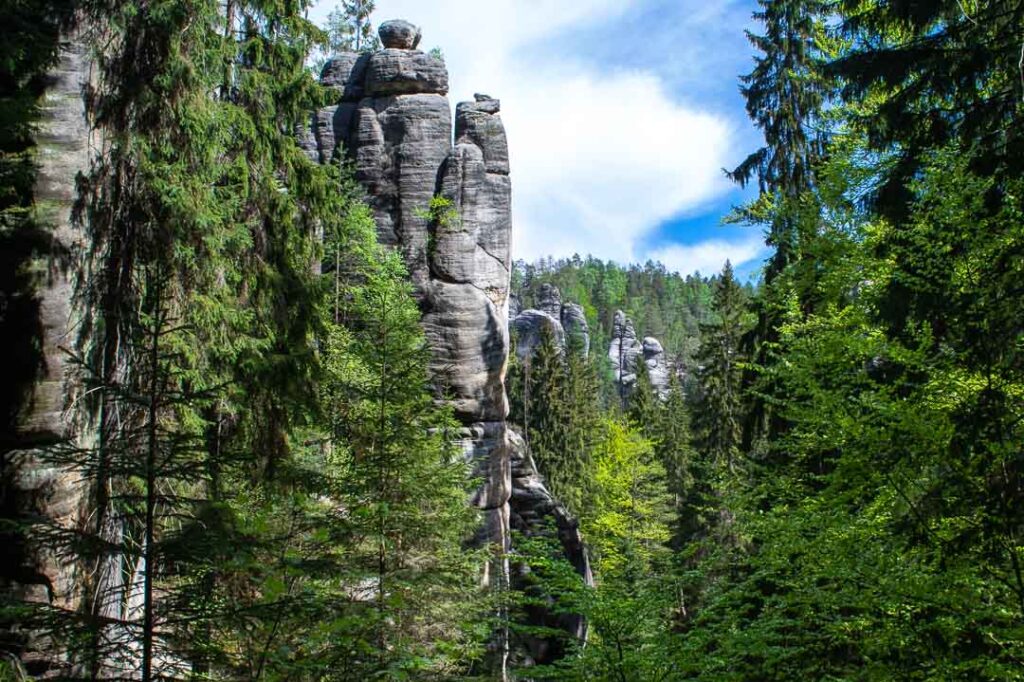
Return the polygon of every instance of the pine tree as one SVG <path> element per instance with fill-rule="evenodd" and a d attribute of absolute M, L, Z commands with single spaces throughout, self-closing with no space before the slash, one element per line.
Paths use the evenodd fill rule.
<path fill-rule="evenodd" d="M 365 632 L 348 645 L 371 653 L 368 658 L 351 669 L 381 674 L 445 674 L 462 661 L 452 660 L 452 647 L 466 636 L 462 629 L 473 623 L 477 568 L 483 557 L 462 548 L 478 520 L 467 506 L 468 470 L 454 443 L 456 427 L 448 410 L 438 406 L 429 384 L 429 353 L 419 326 L 419 313 L 397 254 L 381 254 L 381 269 L 365 273 L 365 281 L 352 289 L 352 316 L 358 323 L 353 333 L 337 328 L 327 348 L 336 435 L 332 440 L 334 462 L 342 471 L 340 504 L 350 514 L 357 543 L 349 553 L 356 574 L 352 589 L 366 590 Z"/>
<path fill-rule="evenodd" d="M 701 448 L 717 466 L 735 472 L 741 454 L 743 401 L 741 392 L 742 358 L 740 354 L 740 343 L 746 328 L 745 321 L 746 313 L 742 290 L 734 278 L 731 264 L 727 261 L 715 289 L 713 306 L 717 322 L 704 326 L 701 346 L 698 355 L 698 378 L 701 392 L 698 425 Z"/>
<path fill-rule="evenodd" d="M 756 178 L 761 195 L 760 203 L 774 206 L 768 217 L 770 223 L 768 243 L 776 248 L 765 272 L 766 283 L 770 284 L 792 263 L 799 259 L 800 229 L 792 211 L 792 205 L 814 187 L 814 166 L 823 153 L 825 138 L 821 129 L 822 113 L 828 91 L 822 79 L 823 51 L 819 41 L 824 33 L 821 24 L 824 5 L 819 0 L 758 1 L 762 10 L 753 14 L 766 28 L 763 36 L 747 31 L 748 39 L 759 52 L 754 70 L 742 78 L 742 89 L 750 117 L 764 134 L 766 145 L 750 155 L 727 175 L 743 187 Z M 756 209 L 747 215 L 755 218 Z"/>

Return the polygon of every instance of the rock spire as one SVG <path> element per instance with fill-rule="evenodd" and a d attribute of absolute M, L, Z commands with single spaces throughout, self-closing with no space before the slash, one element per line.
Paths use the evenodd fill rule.
<path fill-rule="evenodd" d="M 507 424 L 508 404 L 504 383 L 509 351 L 508 313 L 511 269 L 511 184 L 507 142 L 498 100 L 482 93 L 455 107 L 454 124 L 448 99 L 448 75 L 444 62 L 417 50 L 420 30 L 407 22 L 389 21 L 381 25 L 380 36 L 385 48 L 371 55 L 339 54 L 331 58 L 322 71 L 322 81 L 337 93 L 337 103 L 316 112 L 303 143 L 309 154 L 324 162 L 341 153 L 354 161 L 356 179 L 363 185 L 376 218 L 379 239 L 402 253 L 423 312 L 422 324 L 433 353 L 432 370 L 437 381 L 445 387 L 463 427 L 464 448 L 484 482 L 472 499 L 487 517 L 480 537 L 509 550 L 513 520 L 527 532 L 541 527 L 546 519 L 553 519 L 568 558 L 589 581 L 589 564 L 575 522 L 545 489 L 522 440 Z M 431 220 L 426 210 L 435 196 L 449 200 L 458 217 L 444 221 Z M 489 575 L 489 579 L 508 580 L 508 565 L 503 566 L 504 577 Z"/>

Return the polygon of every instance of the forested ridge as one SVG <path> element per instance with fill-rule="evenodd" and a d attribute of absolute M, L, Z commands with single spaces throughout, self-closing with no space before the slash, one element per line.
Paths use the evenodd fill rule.
<path fill-rule="evenodd" d="M 442 190 L 414 210 L 428 228 L 423 262 L 379 241 L 381 200 L 339 141 L 315 158 L 302 145 L 304 130 L 353 83 L 320 82 L 309 65 L 336 52 L 386 54 L 421 39 L 405 22 L 391 22 L 379 51 L 371 0 L 344 1 L 322 29 L 306 19 L 307 3 L 270 0 L 6 0 L 2 15 L 11 37 L 0 44 L 0 330 L 11 377 L 3 390 L 0 630 L 2 679 L 490 680 L 1024 680 L 1024 180 L 1023 0 L 761 0 L 749 38 L 757 58 L 739 86 L 764 143 L 726 175 L 755 196 L 724 219 L 762 228 L 772 252 L 754 283 L 739 282 L 728 262 L 720 273 L 669 273 L 661 264 L 623 265 L 588 257 L 513 263 L 505 275 L 518 310 L 542 308 L 553 286 L 587 318 L 586 337 L 556 313 L 528 347 L 514 323 L 498 384 L 509 430 L 483 465 L 471 455 L 466 432 L 483 431 L 439 377 L 423 290 L 453 283 L 439 276 L 438 253 L 473 223 Z M 88 167 L 58 187 L 45 126 L 55 69 L 69 69 L 69 45 L 92 56 L 83 103 L 91 131 Z M 514 483 L 508 541 L 495 542 L 486 501 L 503 466 Z M 52 299 L 71 291 L 74 335 L 52 342 Z M 459 114 L 492 127 L 498 103 L 481 95 Z M 410 57 L 428 80 L 444 63 L 438 52 Z M 644 336 L 660 339 L 668 366 L 646 362 Z M 464 159 L 475 129 L 462 130 L 449 159 Z M 58 366 L 67 377 L 56 394 L 41 389 Z M 494 183 L 509 171 L 480 151 Z"/>

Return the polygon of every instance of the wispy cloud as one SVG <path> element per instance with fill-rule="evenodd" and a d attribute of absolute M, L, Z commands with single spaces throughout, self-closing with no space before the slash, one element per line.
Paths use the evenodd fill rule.
<path fill-rule="evenodd" d="M 625 50 L 643 40 L 663 40 L 653 32 L 678 29 L 651 21 L 642 31 L 629 16 L 665 4 L 665 0 L 644 0 L 630 3 L 619 0 L 432 0 L 377 0 L 376 19 L 405 18 L 423 27 L 423 50 L 438 45 L 445 53 L 451 77 L 453 102 L 471 98 L 475 91 L 499 97 L 509 138 L 513 177 L 514 247 L 516 258 L 534 259 L 545 255 L 564 256 L 581 253 L 624 262 L 697 251 L 698 247 L 666 246 L 654 252 L 644 249 L 645 238 L 669 219 L 720 199 L 729 189 L 719 170 L 738 158 L 737 121 L 722 114 L 720 107 L 698 105 L 671 91 L 664 71 L 633 58 L 625 68 L 613 61 L 595 61 L 580 36 L 602 36 L 619 24 L 630 29 L 617 35 Z M 696 19 L 689 17 L 687 34 L 676 39 L 696 43 L 708 38 L 692 31 Z M 683 0 L 709 20 L 720 17 L 693 0 Z M 313 16 L 325 16 L 333 1 L 323 0 Z M 607 45 L 593 45 L 595 55 L 607 51 Z M 712 245 L 699 253 L 712 254 Z"/>
<path fill-rule="evenodd" d="M 705 276 L 719 273 L 728 259 L 737 271 L 756 259 L 766 255 L 766 250 L 760 233 L 750 235 L 741 240 L 731 241 L 717 239 L 705 241 L 691 245 L 673 244 L 657 248 L 647 255 L 652 259 L 664 263 L 668 270 L 686 274 L 698 272 Z"/>

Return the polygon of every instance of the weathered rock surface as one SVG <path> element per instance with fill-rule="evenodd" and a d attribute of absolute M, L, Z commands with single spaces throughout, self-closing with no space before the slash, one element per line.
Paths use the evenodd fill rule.
<path fill-rule="evenodd" d="M 561 321 L 562 309 L 562 298 L 559 289 L 549 284 L 542 284 L 539 291 L 538 296 L 537 308 L 557 320 Z"/>
<path fill-rule="evenodd" d="M 638 339 L 631 319 L 627 318 L 623 311 L 616 311 L 613 321 L 612 337 L 608 353 L 614 373 L 615 379 L 621 390 L 628 391 L 636 383 L 636 364 L 638 359 L 642 354 L 642 345 Z"/>
<path fill-rule="evenodd" d="M 402 20 L 390 20 L 382 23 L 378 30 L 379 36 L 384 47 L 411 50 L 416 49 L 421 39 L 421 30 L 410 22 Z"/>
<path fill-rule="evenodd" d="M 549 333 L 558 347 L 564 350 L 565 344 L 565 335 L 561 323 L 547 312 L 540 310 L 530 309 L 522 312 L 512 321 L 512 329 L 516 339 L 516 356 L 522 362 L 531 357 L 541 342 L 545 333 Z"/>
<path fill-rule="evenodd" d="M 653 337 L 645 337 L 643 341 L 643 356 L 647 369 L 650 382 L 654 391 L 663 399 L 667 399 L 670 389 L 671 367 L 661 343 Z"/>
<path fill-rule="evenodd" d="M 552 334 L 555 342 L 562 351 L 572 348 L 576 349 L 586 357 L 589 352 L 589 329 L 583 309 L 580 305 L 568 302 L 563 303 L 561 294 L 558 288 L 546 283 L 541 285 L 537 298 L 537 309 L 528 309 L 511 316 L 511 329 L 516 339 L 516 355 L 521 362 L 530 357 L 540 342 L 545 330 Z M 578 345 L 570 344 L 571 341 L 577 341 Z M 519 302 L 516 298 L 516 310 L 519 306 Z"/>
<path fill-rule="evenodd" d="M 365 188 L 377 222 L 379 240 L 401 251 L 423 313 L 422 324 L 433 353 L 431 368 L 436 381 L 444 387 L 463 426 L 463 449 L 484 482 L 471 500 L 486 516 L 479 539 L 509 549 L 513 503 L 518 521 L 553 518 L 567 556 L 589 580 L 586 552 L 573 521 L 545 490 L 520 437 L 506 423 L 508 404 L 504 384 L 509 348 L 511 193 L 507 143 L 498 100 L 482 94 L 457 106 L 453 128 L 448 99 L 448 76 L 444 63 L 415 50 L 420 31 L 406 22 L 386 22 L 379 33 L 386 48 L 364 59 L 355 55 L 337 55 L 325 66 L 323 79 L 338 91 L 338 106 L 318 111 L 311 126 L 319 158 L 325 162 L 340 145 L 354 161 L 356 177 Z M 448 200 L 454 210 L 450 216 L 429 213 L 431 199 L 439 196 Z M 489 566 L 487 580 L 508 581 L 508 563 Z M 561 308 L 549 322 L 561 330 Z M 566 623 L 579 632 L 582 622 Z"/>
<path fill-rule="evenodd" d="M 510 430 L 510 445 L 512 492 L 510 503 L 511 514 L 510 519 L 511 529 L 530 536 L 555 534 L 566 557 L 588 585 L 593 585 L 593 577 L 587 551 L 582 539 L 576 519 L 549 492 L 543 479 L 538 473 L 527 446 L 518 433 Z M 531 605 L 526 608 L 531 623 L 545 627 L 561 629 L 578 641 L 585 641 L 587 629 L 585 620 L 577 614 L 557 613 L 551 595 L 531 594 L 545 603 Z M 518 643 L 523 659 L 520 664 L 549 664 L 561 658 L 566 652 L 562 640 L 537 636 L 523 636 Z M 512 586 L 529 590 L 528 569 L 515 561 L 512 566 Z"/>
<path fill-rule="evenodd" d="M 563 304 L 561 312 L 561 321 L 566 337 L 568 348 L 578 348 L 584 357 L 589 356 L 590 338 L 589 328 L 583 308 L 579 304 L 568 302 Z"/>
<path fill-rule="evenodd" d="M 365 96 L 372 97 L 424 93 L 448 94 L 448 75 L 444 62 L 427 54 L 418 51 L 399 49 L 385 49 L 372 55 L 368 61 L 364 89 Z"/>
<path fill-rule="evenodd" d="M 510 292 L 508 304 L 508 320 L 514 320 L 522 310 L 522 304 L 518 295 Z"/>
<path fill-rule="evenodd" d="M 366 77 L 366 69 L 371 55 L 363 53 L 343 52 L 334 55 L 327 60 L 321 72 L 321 83 L 335 90 L 341 102 L 356 102 L 364 96 L 364 85 Z"/>
<path fill-rule="evenodd" d="M 5 414 L 0 441 L 0 515 L 6 519 L 26 519 L 67 529 L 79 525 L 85 493 L 78 474 L 48 462 L 44 452 L 53 445 L 73 442 L 75 435 L 64 408 L 74 389 L 64 348 L 73 347 L 76 331 L 73 303 L 74 259 L 83 237 L 71 217 L 78 173 L 89 171 L 90 137 L 82 90 L 89 82 L 90 66 L 88 52 L 76 35 L 64 36 L 57 63 L 49 73 L 34 126 L 37 173 L 34 189 L 35 225 L 25 227 L 14 238 L 22 240 L 16 248 L 4 254 L 5 265 L 28 276 L 5 278 L 0 330 L 5 357 L 5 381 L 0 383 Z M 0 534 L 4 557 L 0 565 L 0 590 L 13 598 L 71 610 L 77 607 L 80 587 L 75 564 L 45 541 L 36 542 L 34 532 L 15 532 L 5 524 Z M 4 643 L 23 645 L 22 660 L 31 675 L 43 674 L 56 662 L 45 633 L 22 632 L 10 640 L 5 632 Z"/>
<path fill-rule="evenodd" d="M 591 580 L 586 552 L 574 521 L 547 493 L 521 438 L 506 423 L 508 404 L 504 383 L 508 357 L 511 260 L 511 187 L 506 136 L 500 117 L 500 102 L 484 94 L 457 105 L 453 129 L 447 98 L 448 78 L 444 63 L 414 50 L 420 32 L 404 23 L 388 22 L 380 29 L 385 48 L 362 61 L 342 54 L 330 62 L 323 75 L 338 92 L 338 107 L 317 112 L 312 127 L 320 160 L 326 161 L 340 144 L 354 161 L 356 176 L 366 190 L 376 218 L 379 239 L 402 252 L 423 312 L 422 323 L 432 351 L 431 373 L 445 389 L 463 426 L 463 450 L 483 482 L 471 500 L 485 515 L 478 539 L 511 550 L 510 528 L 531 528 L 542 519 L 552 519 L 566 555 L 587 579 Z M 510 578 L 508 561 L 489 564 L 485 581 L 507 584 Z M 585 625 L 579 617 L 562 622 L 542 609 L 536 615 L 582 636 Z M 429 214 L 430 200 L 438 195 L 450 201 L 452 215 Z M 532 643 L 530 655 L 546 661 L 555 651 L 533 651 L 544 643 Z M 561 307 L 546 323 L 561 331 Z"/>

